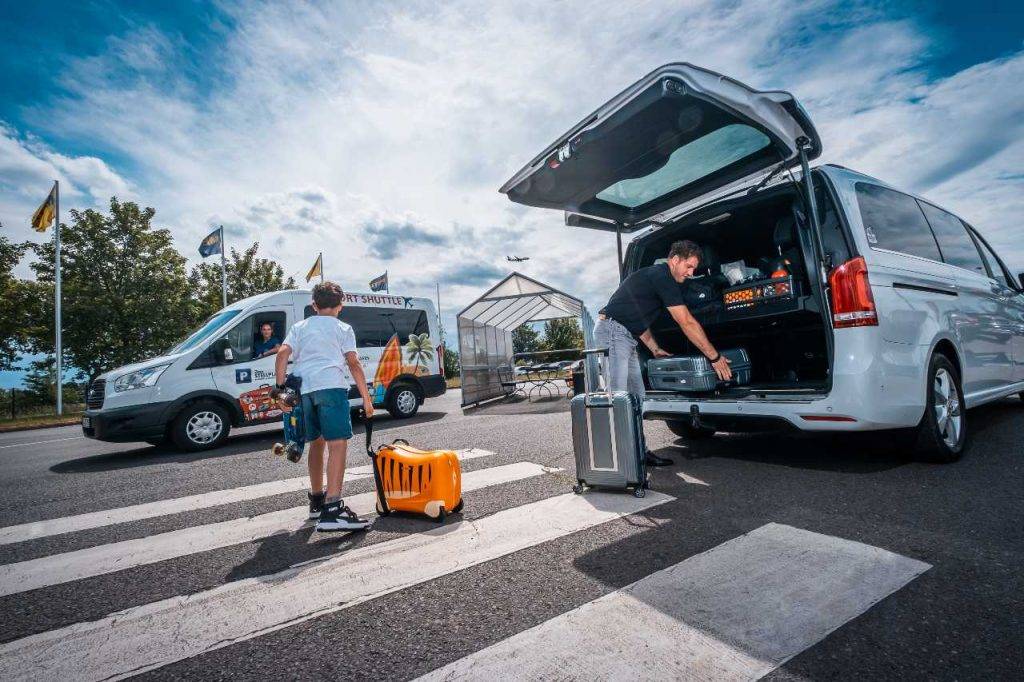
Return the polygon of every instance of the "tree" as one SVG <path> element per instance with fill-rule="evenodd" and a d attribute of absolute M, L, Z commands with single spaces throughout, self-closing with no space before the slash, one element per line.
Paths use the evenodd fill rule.
<path fill-rule="evenodd" d="M 529 323 L 525 323 L 514 329 L 512 333 L 513 353 L 530 353 L 540 351 L 542 345 L 540 336 L 536 329 Z"/>
<path fill-rule="evenodd" d="M 169 231 L 151 226 L 156 211 L 152 208 L 141 209 L 133 202 L 120 202 L 112 196 L 109 215 L 90 209 L 83 211 L 71 210 L 72 225 L 61 224 L 62 256 L 62 326 L 66 364 L 83 371 L 91 378 L 108 369 L 161 354 L 188 333 L 190 320 L 189 289 L 184 257 L 174 249 Z M 38 258 L 31 266 L 48 295 L 42 302 L 41 328 L 33 340 L 33 351 L 54 354 L 53 319 L 54 247 L 51 241 L 33 247 Z"/>
<path fill-rule="evenodd" d="M 56 369 L 54 356 L 50 356 L 43 360 L 32 362 L 30 371 L 25 375 L 23 381 L 29 403 L 35 405 L 56 405 Z M 85 403 L 82 383 L 64 381 L 63 402 L 68 405 Z"/>
<path fill-rule="evenodd" d="M 543 350 L 550 351 L 566 349 L 583 349 L 584 345 L 582 332 L 576 318 L 564 318 L 545 321 L 544 330 Z M 577 352 L 569 352 L 564 354 L 554 354 L 548 357 L 551 361 L 579 357 Z"/>
<path fill-rule="evenodd" d="M 27 243 L 12 243 L 4 236 L 0 234 L 0 370 L 10 370 L 16 368 L 18 357 L 27 351 L 33 337 L 42 332 L 38 329 L 42 312 L 41 297 L 45 295 L 45 287 L 39 287 L 35 282 L 14 277 L 13 270 L 31 245 Z"/>
<path fill-rule="evenodd" d="M 411 334 L 405 347 L 407 357 L 410 362 L 414 362 L 417 370 L 422 363 L 431 360 L 434 356 L 434 352 L 428 332 L 420 334 Z"/>
<path fill-rule="evenodd" d="M 458 352 L 445 346 L 444 349 L 444 368 L 445 376 L 450 378 L 457 376 L 461 373 L 460 357 Z"/>
<path fill-rule="evenodd" d="M 262 293 L 295 288 L 295 280 L 291 276 L 285 280 L 283 268 L 275 261 L 256 256 L 260 243 L 256 242 L 240 253 L 233 247 L 227 261 L 227 286 L 229 303 Z M 189 283 L 193 293 L 194 314 L 193 323 L 201 322 L 222 308 L 222 265 L 218 262 L 201 262 L 193 268 L 189 276 Z"/>

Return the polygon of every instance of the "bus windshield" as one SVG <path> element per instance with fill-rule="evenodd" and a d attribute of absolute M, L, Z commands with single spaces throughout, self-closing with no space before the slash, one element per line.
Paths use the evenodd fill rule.
<path fill-rule="evenodd" d="M 184 352 L 194 347 L 202 342 L 229 321 L 238 315 L 241 311 L 237 310 L 224 310 L 217 313 L 207 320 L 205 324 L 169 351 L 168 354 L 174 354 Z"/>

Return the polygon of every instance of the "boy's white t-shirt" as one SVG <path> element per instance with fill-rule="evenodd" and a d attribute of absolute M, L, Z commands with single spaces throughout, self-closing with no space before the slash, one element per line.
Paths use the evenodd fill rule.
<path fill-rule="evenodd" d="M 344 357 L 346 352 L 356 352 L 356 340 L 351 326 L 334 317 L 323 315 L 315 315 L 295 324 L 288 333 L 283 343 L 291 348 L 294 365 L 291 373 L 302 378 L 302 393 L 341 387 L 347 391 L 354 382 Z"/>

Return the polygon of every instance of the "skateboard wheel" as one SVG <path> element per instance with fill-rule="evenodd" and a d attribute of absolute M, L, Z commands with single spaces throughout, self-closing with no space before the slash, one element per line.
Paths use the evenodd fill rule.
<path fill-rule="evenodd" d="M 282 456 L 285 451 L 285 446 L 281 443 L 275 443 L 272 447 L 272 453 L 276 456 Z"/>

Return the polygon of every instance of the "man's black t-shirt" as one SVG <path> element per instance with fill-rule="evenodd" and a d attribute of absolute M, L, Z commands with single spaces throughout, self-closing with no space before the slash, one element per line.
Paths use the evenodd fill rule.
<path fill-rule="evenodd" d="M 628 329 L 633 335 L 638 337 L 649 328 L 664 308 L 685 304 L 682 287 L 673 278 L 666 263 L 661 263 L 642 268 L 628 276 L 620 285 L 603 310 L 606 316 L 615 320 Z"/>

